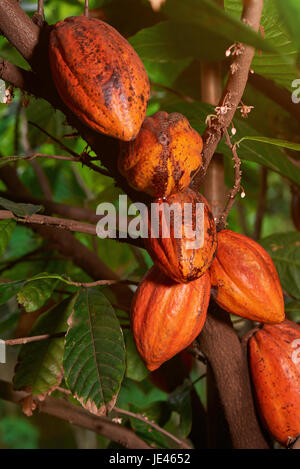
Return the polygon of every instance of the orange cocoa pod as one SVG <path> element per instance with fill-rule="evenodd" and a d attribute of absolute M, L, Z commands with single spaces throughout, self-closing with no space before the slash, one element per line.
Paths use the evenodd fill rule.
<path fill-rule="evenodd" d="M 251 375 L 255 393 L 256 403 L 262 422 L 273 438 L 283 445 L 287 445 L 300 434 L 300 326 L 290 321 L 275 325 L 266 325 L 252 336 L 249 342 L 249 356 Z"/>
<path fill-rule="evenodd" d="M 131 326 L 135 342 L 139 353 L 150 371 L 155 370 L 168 360 L 190 345 L 199 334 L 203 327 L 206 317 L 210 296 L 210 280 L 208 272 L 200 278 L 187 284 L 181 284 L 174 282 L 163 274 L 157 267 L 153 266 L 142 280 L 134 296 L 131 311 Z"/>
<path fill-rule="evenodd" d="M 201 137 L 190 125 L 188 121 L 182 114 L 174 113 L 158 112 L 152 116 L 145 119 L 140 132 L 134 141 L 127 143 L 121 143 L 120 153 L 118 161 L 119 170 L 126 178 L 129 184 L 136 190 L 145 192 L 154 197 L 166 197 L 172 193 L 177 192 L 185 188 L 190 184 L 193 173 L 201 166 L 203 142 Z"/>
<path fill-rule="evenodd" d="M 178 282 L 188 282 L 197 278 L 201 277 L 210 266 L 213 260 L 217 246 L 217 237 L 215 224 L 213 216 L 209 206 L 206 200 L 202 195 L 188 188 L 183 191 L 177 193 L 165 199 L 161 199 L 155 200 L 156 204 L 152 204 L 151 214 L 149 210 L 148 238 L 144 238 L 145 246 L 153 260 L 166 275 Z M 190 204 L 192 217 L 190 223 L 185 221 L 184 211 L 186 206 L 185 204 Z M 197 204 L 202 204 L 203 210 L 203 220 L 196 212 Z M 182 229 L 182 237 L 176 237 L 177 226 Z M 194 234 L 190 237 L 189 232 L 185 233 L 185 228 L 193 228 Z M 199 232 L 198 233 L 195 223 L 197 219 Z M 154 231 L 158 226 L 160 230 L 160 233 Z M 163 230 L 165 230 L 167 236 L 163 238 Z M 168 236 L 168 226 L 170 223 L 170 230 Z M 171 211 L 173 205 L 175 212 Z M 154 236 L 159 234 L 159 238 Z"/>
<path fill-rule="evenodd" d="M 285 317 L 283 295 L 276 268 L 270 256 L 259 244 L 245 236 L 234 232 L 230 230 L 223 230 L 218 233 L 218 245 L 217 254 L 211 266 L 210 270 L 214 299 L 223 309 L 233 314 L 255 321 L 266 323 L 279 323 L 283 321 Z"/>
<path fill-rule="evenodd" d="M 54 26 L 50 34 L 49 56 L 52 75 L 58 92 L 63 101 L 80 120 L 96 131 L 127 141 L 136 137 L 144 120 L 150 91 L 148 78 L 144 67 L 139 57 L 129 43 L 110 25 L 100 20 L 83 16 L 67 18 Z"/>

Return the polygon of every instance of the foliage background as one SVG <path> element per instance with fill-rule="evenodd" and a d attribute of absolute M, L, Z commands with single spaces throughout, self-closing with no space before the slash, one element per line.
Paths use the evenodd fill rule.
<path fill-rule="evenodd" d="M 142 58 L 152 83 L 152 91 L 148 109 L 148 116 L 161 109 L 183 113 L 200 133 L 204 131 L 206 115 L 214 111 L 200 100 L 200 60 L 222 60 L 225 82 L 228 63 L 224 52 L 233 42 L 241 38 L 242 27 L 235 29 L 223 19 L 219 25 L 206 7 L 210 0 L 168 0 L 160 13 L 154 13 L 147 0 L 90 0 L 91 15 L 107 21 L 127 37 Z M 293 320 L 300 321 L 300 262 L 299 250 L 300 234 L 296 232 L 290 215 L 291 185 L 300 186 L 300 169 L 292 163 L 289 157 L 300 160 L 297 152 L 257 141 L 244 140 L 239 147 L 239 155 L 243 161 L 243 187 L 247 197 L 237 201 L 229 217 L 229 229 L 252 236 L 254 230 L 259 196 L 262 165 L 268 169 L 267 197 L 261 235 L 262 243 L 274 257 L 286 293 L 287 311 Z M 44 101 L 26 97 L 15 89 L 13 103 L 0 105 L 0 156 L 21 156 L 30 151 L 51 154 L 67 154 L 54 142 L 28 122 L 33 121 L 58 139 L 73 132 L 65 123 L 63 115 Z M 64 259 L 28 228 L 0 221 L 0 278 L 14 282 L 15 294 L 20 290 L 21 282 L 43 272 L 61 275 L 66 272 L 75 281 L 90 281 L 89 277 L 69 260 Z M 118 399 L 118 407 L 134 411 L 141 410 L 178 437 L 188 435 L 191 419 L 189 403 L 172 408 L 172 398 L 152 385 L 134 349 L 125 312 L 117 309 L 116 314 L 124 330 L 127 368 Z M 44 415 L 34 415 L 29 421 L 15 405 L 0 401 L 0 448 L 40 448 L 113 447 L 111 442 L 88 431 L 76 428 Z M 117 201 L 121 191 L 114 185 L 114 181 L 70 161 L 39 160 L 50 182 L 54 201 L 72 205 L 88 207 L 93 211 L 101 201 Z M 258 51 L 253 62 L 254 71 L 292 92 L 292 81 L 298 76 L 297 61 L 299 46 L 294 38 L 293 29 L 284 21 L 276 0 L 266 0 L 262 22 L 265 37 L 273 51 Z M 236 141 L 247 135 L 283 139 L 299 144 L 299 122 L 281 107 L 248 84 L 243 102 L 254 107 L 247 120 L 237 114 L 234 124 L 237 129 Z M 131 246 L 110 240 L 93 240 L 90 235 L 76 234 L 77 238 L 92 250 L 96 250 L 98 257 L 121 277 L 139 280 L 153 262 L 142 249 L 139 256 Z M 7 298 L 0 284 L 0 335 L 2 339 L 12 338 L 20 321 L 21 310 L 18 301 L 30 311 L 30 304 L 41 307 L 51 299 L 57 301 L 64 298 L 64 292 L 75 292 L 77 288 L 49 279 L 43 296 L 37 300 L 34 292 L 21 291 L 17 298 L 12 294 Z M 82 14 L 84 0 L 49 1 L 45 2 L 45 16 L 48 23 L 52 24 L 68 16 Z M 35 197 L 43 198 L 43 194 L 33 166 L 20 158 L 17 164 L 19 177 Z M 27 69 L 27 64 L 4 38 L 0 36 L 0 56 Z M 127 425 L 132 425 L 139 435 L 163 448 L 171 444 L 154 432 L 150 437 L 144 426 L 131 421 Z M 0 365 L 1 379 L 10 379 L 19 350 L 12 346 L 8 351 L 8 366 Z M 233 171 L 230 151 L 222 142 L 219 149 L 225 154 L 226 182 L 229 188 L 233 183 Z M 225 0 L 226 11 L 235 17 L 240 16 L 241 4 L 240 0 Z M 82 139 L 64 139 L 68 147 L 79 154 L 86 148 Z M 198 395 L 205 406 L 205 378 L 195 385 Z M 36 9 L 36 1 L 22 1 L 22 7 L 31 16 Z M 195 381 L 201 372 L 201 367 L 194 365 L 190 378 Z M 110 291 L 104 288 L 103 292 L 113 301 Z M 5 184 L 0 180 L 0 191 L 5 191 Z"/>

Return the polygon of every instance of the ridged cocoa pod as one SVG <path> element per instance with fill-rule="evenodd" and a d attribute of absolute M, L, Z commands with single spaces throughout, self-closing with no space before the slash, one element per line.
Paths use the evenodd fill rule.
<path fill-rule="evenodd" d="M 217 255 L 211 266 L 210 270 L 212 287 L 215 289 L 214 294 L 215 301 L 225 310 L 233 314 L 255 321 L 266 323 L 279 323 L 283 321 L 285 317 L 283 296 L 281 287 L 277 272 L 273 262 L 269 255 L 259 244 L 245 236 L 234 232 L 230 230 L 224 230 L 218 233 L 218 244 Z"/>
<path fill-rule="evenodd" d="M 158 112 L 151 117 L 145 119 L 138 137 L 130 143 L 121 143 L 120 153 L 118 162 L 119 170 L 126 178 L 129 184 L 136 190 L 145 192 L 154 197 L 165 197 L 186 188 L 190 183 L 192 174 L 201 166 L 203 142 L 201 137 L 190 125 L 188 121 L 182 114 L 175 113 Z"/>
<path fill-rule="evenodd" d="M 200 278 L 187 284 L 181 284 L 174 282 L 163 274 L 157 267 L 153 266 L 142 280 L 134 296 L 131 311 L 131 326 L 137 349 L 148 369 L 152 371 L 158 368 L 165 362 L 190 345 L 199 334 L 203 327 L 205 321 L 210 295 L 210 280 L 208 272 Z"/>
<path fill-rule="evenodd" d="M 136 137 L 145 118 L 147 103 L 149 96 L 149 81 L 144 67 L 139 57 L 129 43 L 110 25 L 98 19 L 79 16 L 67 18 L 56 24 L 50 34 L 49 58 L 53 77 L 57 90 L 64 102 L 80 120 L 95 130 L 108 135 L 127 141 Z"/>
<path fill-rule="evenodd" d="M 195 192 L 188 188 L 165 199 L 157 199 L 151 215 L 149 210 L 149 237 L 144 239 L 146 248 L 153 260 L 166 275 L 178 282 L 188 282 L 197 278 L 201 277 L 210 266 L 213 260 L 217 246 L 217 238 L 216 229 L 213 216 L 209 206 L 205 198 L 200 194 Z M 175 237 L 177 224 L 186 227 L 189 225 L 195 232 L 196 229 L 195 222 L 197 217 L 199 229 L 203 230 L 203 240 L 198 232 L 191 237 L 185 234 L 183 228 L 183 235 L 180 239 Z M 168 210 L 173 204 L 177 204 L 180 209 L 181 219 L 171 213 L 170 222 L 170 233 L 169 237 L 162 237 L 162 229 L 168 226 Z M 190 225 L 184 222 L 184 204 L 191 204 L 193 216 Z M 196 216 L 196 204 L 204 204 L 203 220 Z M 159 237 L 154 237 L 155 232 L 153 220 L 157 220 L 160 228 L 160 233 Z M 198 247 L 191 247 L 197 239 L 197 235 L 199 240 Z"/>
<path fill-rule="evenodd" d="M 262 422 L 273 438 L 283 445 L 287 445 L 300 434 L 300 326 L 288 320 L 281 324 L 275 325 L 266 325 L 252 336 L 249 342 L 249 355 L 251 375 L 254 388 L 257 406 Z"/>
<path fill-rule="evenodd" d="M 296 229 L 296 230 L 300 231 L 300 194 L 298 190 L 292 188 L 291 210 L 291 214 L 294 225 Z"/>

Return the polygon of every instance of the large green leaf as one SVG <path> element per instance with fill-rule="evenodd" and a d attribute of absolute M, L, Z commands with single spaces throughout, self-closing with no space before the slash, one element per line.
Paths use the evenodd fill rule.
<path fill-rule="evenodd" d="M 7 219 L 5 220 L 0 220 L 0 258 L 2 258 L 7 246 L 9 243 L 16 225 L 15 221 L 11 219 Z"/>
<path fill-rule="evenodd" d="M 68 332 L 66 336 L 64 358 L 63 362 L 66 382 L 74 397 L 78 399 L 86 409 L 98 415 L 107 414 L 114 406 L 125 371 L 125 350 L 122 332 L 114 310 L 104 295 L 99 291 L 87 290 L 79 294 L 70 318 Z"/>
<path fill-rule="evenodd" d="M 182 59 L 191 58 L 211 60 L 219 60 L 224 58 L 224 52 L 230 44 L 230 41 L 220 37 L 218 33 L 213 33 L 194 24 L 182 23 L 178 21 L 165 21 L 148 28 L 140 30 L 137 34 L 130 38 L 130 42 L 137 52 L 142 60 L 152 63 L 164 63 L 175 61 Z"/>
<path fill-rule="evenodd" d="M 167 0 L 163 10 L 167 15 L 171 19 L 182 22 L 186 22 L 190 24 L 195 24 L 204 29 L 209 30 L 233 42 L 239 41 L 253 46 L 259 49 L 264 50 L 273 51 L 274 49 L 272 45 L 260 35 L 247 26 L 234 16 L 230 14 L 211 0 Z"/>
<path fill-rule="evenodd" d="M 297 47 L 300 53 L 300 37 L 299 33 L 300 29 L 300 5 L 299 0 L 275 0 L 278 9 L 283 19 L 283 20 L 293 39 L 293 41 Z"/>
<path fill-rule="evenodd" d="M 0 206 L 14 213 L 16 216 L 23 217 L 29 216 L 36 213 L 40 211 L 43 207 L 39 205 L 26 204 L 20 203 L 16 203 L 7 199 L 0 197 Z"/>
<path fill-rule="evenodd" d="M 63 375 L 63 368 L 62 363 L 63 359 L 64 337 L 59 338 L 53 338 L 25 344 L 20 349 L 16 371 L 14 378 L 14 388 L 19 390 L 24 389 L 34 395 L 44 395 L 54 390 L 61 382 Z M 31 332 L 30 336 L 37 336 L 47 334 L 53 335 L 67 331 L 67 320 L 70 313 L 70 307 L 72 303 L 69 298 L 62 302 L 42 315 L 38 320 Z"/>
<path fill-rule="evenodd" d="M 39 275 L 27 281 L 20 291 L 18 293 L 17 298 L 19 303 L 24 306 L 25 310 L 28 312 L 32 312 L 37 310 L 43 306 L 50 298 L 55 287 L 58 282 L 56 278 L 39 278 Z"/>
<path fill-rule="evenodd" d="M 266 249 L 272 258 L 277 268 L 281 283 L 284 290 L 293 297 L 300 300 L 300 232 L 289 232 L 291 233 L 274 234 L 260 241 L 261 245 Z"/>
<path fill-rule="evenodd" d="M 269 53 L 265 52 L 261 53 L 258 48 L 252 63 L 252 69 L 257 73 L 275 81 L 277 83 L 291 90 L 291 86 L 297 75 L 295 66 L 298 53 L 288 34 L 277 9 L 276 0 L 264 0 L 264 7 L 261 22 L 265 37 L 270 45 L 271 43 L 275 51 Z M 236 17 L 240 17 L 243 3 L 239 0 L 225 0 L 225 6 L 226 10 Z M 286 2 L 282 0 L 277 0 L 282 3 L 282 7 L 286 10 Z"/>
<path fill-rule="evenodd" d="M 126 350 L 126 377 L 138 381 L 142 381 L 149 373 L 142 360 L 136 348 L 131 331 L 127 329 L 128 330 L 124 330 L 124 334 Z"/>

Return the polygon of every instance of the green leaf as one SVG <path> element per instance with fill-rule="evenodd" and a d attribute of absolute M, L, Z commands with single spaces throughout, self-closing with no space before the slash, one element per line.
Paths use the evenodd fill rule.
<path fill-rule="evenodd" d="M 285 310 L 288 315 L 288 318 L 295 322 L 300 323 L 300 301 L 298 300 L 294 301 L 292 301 L 288 303 L 285 307 Z"/>
<path fill-rule="evenodd" d="M 104 295 L 99 291 L 87 289 L 79 294 L 69 321 L 69 329 L 66 337 L 64 357 L 63 362 L 66 382 L 74 397 L 87 409 L 98 415 L 108 414 L 115 404 L 125 370 L 125 350 L 123 337 L 118 320 L 112 307 Z"/>
<path fill-rule="evenodd" d="M 37 310 L 43 306 L 50 298 L 55 287 L 57 283 L 56 278 L 42 278 L 41 279 L 39 275 L 27 281 L 20 291 L 18 293 L 17 298 L 19 303 L 24 306 L 25 310 L 28 312 L 32 312 Z"/>
<path fill-rule="evenodd" d="M 134 431 L 145 441 L 149 443 L 152 447 L 165 448 L 169 448 L 170 441 L 168 437 L 163 434 L 155 429 L 151 427 L 145 422 L 130 417 L 130 423 Z M 156 402 L 142 408 L 134 405 L 130 405 L 130 410 L 135 413 L 142 415 L 151 421 L 162 427 L 166 424 L 170 417 L 171 413 L 170 409 L 167 403 L 162 401 Z"/>
<path fill-rule="evenodd" d="M 261 240 L 260 243 L 267 251 L 270 255 L 277 269 L 282 287 L 286 292 L 296 299 L 300 299 L 300 232 L 291 232 L 289 233 L 275 234 Z"/>
<path fill-rule="evenodd" d="M 129 39 L 129 41 L 143 61 L 147 61 L 151 63 L 165 63 L 188 58 L 218 60 L 224 58 L 224 52 L 230 44 L 230 41 L 220 37 L 218 33 L 212 33 L 205 29 L 200 29 L 198 25 L 183 23 L 179 21 L 165 21 L 148 28 L 143 29 Z M 205 47 L 202 46 L 205 42 Z"/>
<path fill-rule="evenodd" d="M 290 150 L 300 151 L 300 144 L 295 143 L 286 141 L 286 140 L 272 138 L 260 136 L 245 136 L 237 142 L 239 146 L 239 144 L 246 140 L 256 141 L 260 142 L 265 143 L 283 148 L 292 149 Z"/>
<path fill-rule="evenodd" d="M 10 211 L 14 213 L 16 216 L 23 217 L 29 216 L 38 212 L 43 208 L 41 205 L 37 205 L 18 203 L 8 200 L 4 198 L 0 197 L 0 206 L 1 206 Z"/>
<path fill-rule="evenodd" d="M 59 338 L 53 338 L 25 344 L 21 347 L 18 359 L 16 371 L 14 378 L 14 388 L 18 390 L 23 389 L 28 391 L 33 395 L 38 395 L 43 396 L 53 391 L 61 383 L 63 375 L 63 369 L 62 365 L 63 359 L 64 337 Z M 31 332 L 30 336 L 37 336 L 47 334 L 53 335 L 67 331 L 67 320 L 71 311 L 72 301 L 66 299 L 42 315 L 35 324 Z"/>
<path fill-rule="evenodd" d="M 5 283 L 1 283 L 0 286 L 0 305 L 2 305 L 6 303 L 9 299 L 16 295 L 23 286 L 25 282 L 23 281 L 12 281 L 14 282 Z"/>
<path fill-rule="evenodd" d="M 270 53 L 266 52 L 261 53 L 259 47 L 252 62 L 251 68 L 257 73 L 269 79 L 273 80 L 278 84 L 285 87 L 290 90 L 293 81 L 298 75 L 296 65 L 298 53 L 286 30 L 286 28 L 278 11 L 275 0 L 264 0 L 264 6 L 261 21 L 264 36 L 268 43 L 272 45 L 274 51 Z M 226 10 L 236 17 L 240 17 L 242 9 L 242 2 L 239 0 L 225 0 L 225 6 Z M 282 7 L 286 10 L 286 2 L 281 0 L 277 0 L 282 3 Z"/>
<path fill-rule="evenodd" d="M 172 409 L 180 414 L 180 427 L 179 425 L 181 439 L 188 436 L 191 430 L 192 422 L 192 413 L 190 393 L 191 391 L 191 383 L 189 380 L 185 380 L 184 384 L 176 389 L 176 390 L 169 395 L 168 401 Z"/>
<path fill-rule="evenodd" d="M 300 38 L 299 34 L 300 28 L 300 5 L 299 0 L 284 0 L 284 2 L 281 0 L 275 0 L 277 7 L 284 22 L 287 28 L 290 33 L 293 41 L 300 52 Z"/>
<path fill-rule="evenodd" d="M 253 46 L 261 50 L 275 51 L 271 44 L 234 16 L 230 14 L 214 2 L 210 0 L 168 0 L 163 9 L 169 18 L 182 22 L 186 22 L 190 24 L 195 24 L 203 28 L 230 40 L 231 42 L 239 41 Z M 201 46 L 206 47 L 206 41 L 204 41 Z"/>
<path fill-rule="evenodd" d="M 123 331 L 124 335 L 126 351 L 126 377 L 136 381 L 142 381 L 149 373 L 142 360 L 139 355 L 135 345 L 131 331 L 127 329 Z"/>
<path fill-rule="evenodd" d="M 8 220 L 0 220 L 0 259 L 3 256 L 7 246 L 9 243 L 16 225 L 15 221 L 11 219 L 6 219 Z"/>

